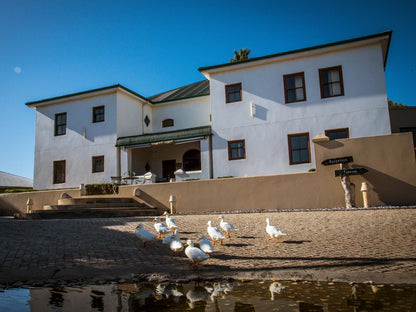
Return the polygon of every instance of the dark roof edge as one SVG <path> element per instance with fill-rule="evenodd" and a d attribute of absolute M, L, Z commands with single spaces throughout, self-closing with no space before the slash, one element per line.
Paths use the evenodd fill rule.
<path fill-rule="evenodd" d="M 168 100 L 156 101 L 149 101 L 154 104 L 160 104 L 169 102 L 180 101 L 182 100 L 194 98 L 206 96 L 211 94 L 209 93 L 205 93 L 207 94 L 200 94 L 198 95 L 185 97 L 172 99 Z"/>
<path fill-rule="evenodd" d="M 76 96 L 84 95 L 85 94 L 104 91 L 117 88 L 123 89 L 123 90 L 136 96 L 144 100 L 145 101 L 150 101 L 146 98 L 135 92 L 119 84 L 115 84 L 117 85 L 113 85 L 105 87 L 94 89 L 89 90 L 75 93 L 59 96 L 36 101 L 27 102 L 26 105 L 29 106 L 35 105 L 48 102 L 59 100 Z"/>
<path fill-rule="evenodd" d="M 157 132 L 147 133 L 140 135 L 135 135 L 119 137 L 116 139 L 122 139 L 131 138 L 144 135 L 165 134 L 163 133 L 177 133 L 185 131 L 201 129 L 211 129 L 211 125 L 207 125 L 203 126 L 194 127 L 190 128 L 180 129 L 169 131 L 165 131 Z"/>
<path fill-rule="evenodd" d="M 269 55 L 251 58 L 246 60 L 238 61 L 230 63 L 226 63 L 217 65 L 202 67 L 198 68 L 198 71 L 202 72 L 203 71 L 241 64 L 253 62 L 266 59 L 288 55 L 298 53 L 319 49 L 340 45 L 345 44 L 371 39 L 388 35 L 389 36 L 387 48 L 386 55 L 384 62 L 384 67 L 386 66 L 387 58 L 388 53 L 392 34 L 391 30 L 380 33 L 366 36 L 354 38 L 336 42 L 313 46 L 284 52 L 281 52 Z"/>

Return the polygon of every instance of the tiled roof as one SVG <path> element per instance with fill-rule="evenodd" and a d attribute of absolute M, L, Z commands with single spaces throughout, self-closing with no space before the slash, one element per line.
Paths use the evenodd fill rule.
<path fill-rule="evenodd" d="M 198 82 L 188 85 L 155 95 L 148 98 L 151 102 L 156 104 L 159 103 L 167 102 L 184 99 L 202 96 L 211 94 L 209 88 L 209 83 L 208 79 L 203 81 Z"/>

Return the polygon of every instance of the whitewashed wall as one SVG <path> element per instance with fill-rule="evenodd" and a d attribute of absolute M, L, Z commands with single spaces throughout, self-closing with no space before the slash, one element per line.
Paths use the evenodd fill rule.
<path fill-rule="evenodd" d="M 351 137 L 359 137 L 386 134 L 390 134 L 390 127 L 381 47 L 377 44 L 352 48 L 317 54 L 309 54 L 299 58 L 288 58 L 282 61 L 243 69 L 234 69 L 210 74 L 210 86 L 212 114 L 214 161 L 214 177 L 231 175 L 236 176 L 247 176 L 302 172 L 314 167 L 313 150 L 311 154 L 311 164 L 289 165 L 288 134 L 309 132 L 310 140 L 319 133 L 324 133 L 326 129 L 349 128 Z M 321 99 L 319 80 L 319 69 L 342 65 L 344 88 L 344 96 Z M 283 75 L 304 71 L 307 101 L 285 104 L 283 79 Z M 229 161 L 227 141 L 245 139 L 246 159 Z M 225 84 L 242 83 L 242 101 L 225 104 Z M 256 104 L 256 116 L 250 117 L 250 102 Z"/>
<path fill-rule="evenodd" d="M 115 143 L 116 139 L 116 94 L 110 94 L 46 106 L 37 108 L 36 119 L 35 156 L 34 189 L 42 189 L 72 187 L 76 187 L 83 183 L 100 183 L 104 180 L 108 180 L 111 175 L 115 175 L 116 153 Z M 53 184 L 53 161 L 66 160 L 66 184 Z M 67 112 L 67 124 L 66 135 L 54 136 L 54 124 L 55 114 Z M 105 173 L 92 173 L 92 156 L 99 156 L 104 154 L 105 160 Z M 105 122 L 92 123 L 92 108 L 100 105 L 105 105 Z"/>

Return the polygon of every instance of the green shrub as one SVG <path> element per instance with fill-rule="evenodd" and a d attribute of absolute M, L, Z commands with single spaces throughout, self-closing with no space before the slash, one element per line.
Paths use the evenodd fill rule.
<path fill-rule="evenodd" d="M 107 183 L 105 184 L 89 184 L 85 185 L 85 188 L 87 195 L 102 195 L 109 194 L 118 193 L 118 184 Z M 115 191 L 114 189 L 115 187 Z"/>
<path fill-rule="evenodd" d="M 27 192 L 32 192 L 37 190 L 31 189 L 5 189 L 4 193 L 12 193 Z"/>

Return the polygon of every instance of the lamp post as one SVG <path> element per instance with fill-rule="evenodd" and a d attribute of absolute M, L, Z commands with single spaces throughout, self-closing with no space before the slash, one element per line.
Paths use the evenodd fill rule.
<path fill-rule="evenodd" d="M 33 202 L 31 198 L 28 198 L 27 203 L 27 214 L 29 214 L 33 205 Z"/>
<path fill-rule="evenodd" d="M 169 202 L 170 202 L 170 206 L 171 214 L 174 214 L 176 211 L 176 197 L 174 195 L 170 195 Z"/>
<path fill-rule="evenodd" d="M 368 196 L 367 191 L 368 193 L 369 188 L 368 184 L 366 182 L 362 182 L 361 189 L 362 194 L 363 198 L 363 206 L 364 208 L 368 208 Z"/>

